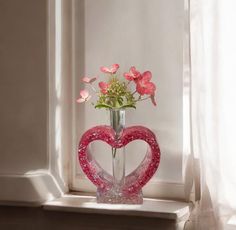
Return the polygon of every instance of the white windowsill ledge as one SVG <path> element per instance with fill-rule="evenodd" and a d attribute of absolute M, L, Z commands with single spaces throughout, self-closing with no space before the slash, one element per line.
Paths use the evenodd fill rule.
<path fill-rule="evenodd" d="M 121 205 L 117 204 L 113 205 L 109 204 L 100 204 L 96 203 L 96 199 L 94 196 L 76 195 L 68 194 L 56 199 L 52 201 L 49 201 L 44 204 L 44 209 L 48 210 L 57 211 L 66 211 L 71 212 L 90 213 L 105 214 L 116 215 L 128 215 L 132 216 L 155 217 L 178 221 L 186 220 L 190 213 L 191 207 L 191 203 L 177 201 L 163 200 L 144 198 L 144 201 L 142 205 Z"/>

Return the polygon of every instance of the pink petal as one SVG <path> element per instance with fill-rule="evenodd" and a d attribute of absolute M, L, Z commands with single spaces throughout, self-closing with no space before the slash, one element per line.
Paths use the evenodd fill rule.
<path fill-rule="evenodd" d="M 137 72 L 136 71 L 136 67 L 135 66 L 131 66 L 130 68 L 130 72 L 133 73 Z"/>
<path fill-rule="evenodd" d="M 143 82 L 147 82 L 151 80 L 152 76 L 152 73 L 149 71 L 147 71 L 143 73 L 142 76 L 142 80 Z"/>
<path fill-rule="evenodd" d="M 97 77 L 98 76 L 96 76 L 92 78 L 86 77 L 85 76 L 82 80 L 83 82 L 89 84 L 95 81 L 96 81 Z"/>
<path fill-rule="evenodd" d="M 108 87 L 108 83 L 104 82 L 99 82 L 99 84 L 98 84 L 101 89 L 106 88 Z"/>
<path fill-rule="evenodd" d="M 134 79 L 139 78 L 141 75 L 142 74 L 138 71 L 136 69 L 133 65 L 130 69 L 130 73 L 132 73 Z"/>
<path fill-rule="evenodd" d="M 110 67 L 106 67 L 104 66 L 100 67 L 101 72 L 113 74 L 116 73 L 119 67 L 119 64 L 114 64 Z"/>
<path fill-rule="evenodd" d="M 152 95 L 154 95 L 156 88 L 155 84 L 151 82 L 147 82 L 149 83 L 146 83 L 145 88 L 145 94 Z"/>
<path fill-rule="evenodd" d="M 85 99 L 83 98 L 78 98 L 77 101 L 77 103 L 81 103 L 85 102 Z"/>
<path fill-rule="evenodd" d="M 113 64 L 110 70 L 112 74 L 113 72 L 113 74 L 116 73 L 119 67 L 119 64 Z"/>
<path fill-rule="evenodd" d="M 84 89 L 85 90 L 81 90 L 80 93 L 81 97 L 85 99 L 89 96 L 89 92 L 88 91 Z"/>
<path fill-rule="evenodd" d="M 100 71 L 105 73 L 109 73 L 109 68 L 102 66 L 101 68 L 100 66 Z"/>
<path fill-rule="evenodd" d="M 127 80 L 132 81 L 133 80 L 133 76 L 128 73 L 124 73 L 123 75 Z"/>
<path fill-rule="evenodd" d="M 99 82 L 99 84 L 98 84 L 100 88 L 102 93 L 105 94 L 107 93 L 107 90 L 109 86 L 109 84 L 105 82 Z"/>
<path fill-rule="evenodd" d="M 113 64 L 112 67 L 113 68 L 117 70 L 119 68 L 119 64 Z"/>
<path fill-rule="evenodd" d="M 90 78 L 89 77 L 85 77 L 81 80 L 85 83 L 90 83 Z"/>
<path fill-rule="evenodd" d="M 143 87 L 138 81 L 136 85 L 136 90 L 140 95 L 144 95 L 145 93 L 145 87 Z"/>
<path fill-rule="evenodd" d="M 146 83 L 142 81 L 137 81 L 136 88 L 137 92 L 141 95 L 147 94 L 148 95 L 153 95 L 155 93 L 156 87 L 154 83 L 150 82 L 146 82 Z"/>
<path fill-rule="evenodd" d="M 154 106 L 158 105 L 157 104 L 155 99 L 155 95 L 151 95 L 151 100 Z"/>
<path fill-rule="evenodd" d="M 141 77 L 141 73 L 139 71 L 138 72 L 134 66 L 132 66 L 129 71 L 129 73 L 124 73 L 124 75 L 123 75 L 127 80 L 131 81 L 135 80 L 133 81 L 139 80 L 137 79 Z"/>

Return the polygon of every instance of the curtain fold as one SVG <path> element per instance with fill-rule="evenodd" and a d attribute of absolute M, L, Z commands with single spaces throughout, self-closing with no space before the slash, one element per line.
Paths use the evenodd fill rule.
<path fill-rule="evenodd" d="M 236 118 L 236 92 L 235 88 L 236 68 L 236 25 L 236 0 L 189 0 L 190 20 L 190 45 L 191 67 L 191 116 L 192 138 L 192 146 L 194 157 L 199 159 L 200 163 L 201 197 L 197 203 L 190 219 L 189 227 L 191 225 L 192 229 L 202 230 L 209 229 L 236 229 L 236 225 L 229 225 L 232 221 L 232 216 L 236 214 L 236 146 L 235 142 Z"/>

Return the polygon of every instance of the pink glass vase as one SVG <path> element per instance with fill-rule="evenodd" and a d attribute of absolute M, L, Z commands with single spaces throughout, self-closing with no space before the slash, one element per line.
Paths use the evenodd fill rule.
<path fill-rule="evenodd" d="M 81 167 L 83 171 L 90 180 L 97 188 L 97 203 L 123 204 L 142 204 L 143 202 L 142 187 L 149 181 L 156 171 L 159 165 L 160 159 L 160 150 L 154 133 L 148 128 L 141 126 L 133 126 L 125 128 L 125 110 L 117 109 L 112 109 L 110 112 L 110 116 L 111 126 L 96 126 L 86 131 L 83 135 L 79 143 L 78 156 Z M 128 175 L 125 175 L 125 145 L 135 140 L 143 140 L 149 145 L 144 159 L 136 169 Z M 88 148 L 90 143 L 99 140 L 105 142 L 111 146 L 112 162 L 112 175 L 105 171 L 92 156 Z"/>

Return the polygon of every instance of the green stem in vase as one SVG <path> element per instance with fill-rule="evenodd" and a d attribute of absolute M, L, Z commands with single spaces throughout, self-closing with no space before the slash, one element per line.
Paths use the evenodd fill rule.
<path fill-rule="evenodd" d="M 112 154 L 113 158 L 115 158 L 117 150 L 117 148 L 112 148 Z"/>

